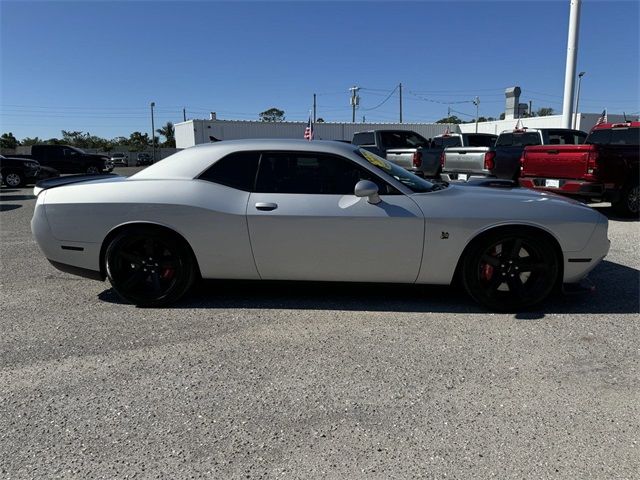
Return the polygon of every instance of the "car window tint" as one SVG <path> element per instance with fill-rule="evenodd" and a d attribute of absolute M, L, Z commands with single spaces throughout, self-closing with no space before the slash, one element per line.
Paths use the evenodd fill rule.
<path fill-rule="evenodd" d="M 235 152 L 219 160 L 215 163 L 198 178 L 241 190 L 248 191 L 252 190 L 258 164 L 259 152 Z"/>
<path fill-rule="evenodd" d="M 588 135 L 586 143 L 589 144 L 598 144 L 602 145 L 610 143 L 611 134 L 611 130 L 607 129 L 603 129 L 601 130 L 594 130 Z"/>
<path fill-rule="evenodd" d="M 548 133 L 548 145 L 567 145 L 574 144 L 575 140 L 574 133 L 570 131 L 554 130 L 550 130 Z"/>
<path fill-rule="evenodd" d="M 640 128 L 629 128 L 615 129 L 615 128 L 611 130 L 611 145 L 640 145 Z"/>
<path fill-rule="evenodd" d="M 468 146 L 473 147 L 491 147 L 495 144 L 496 136 L 486 135 L 469 135 L 467 138 Z"/>
<path fill-rule="evenodd" d="M 356 145 L 375 145 L 374 132 L 365 132 L 361 133 L 355 133 L 352 143 Z"/>
<path fill-rule="evenodd" d="M 256 192 L 265 193 L 310 194 L 342 195 L 353 194 L 356 183 L 360 180 L 370 180 L 377 184 L 380 194 L 400 194 L 397 190 L 372 173 L 349 160 L 341 157 L 332 155 L 301 152 L 267 152 L 262 154 L 256 186 Z"/>

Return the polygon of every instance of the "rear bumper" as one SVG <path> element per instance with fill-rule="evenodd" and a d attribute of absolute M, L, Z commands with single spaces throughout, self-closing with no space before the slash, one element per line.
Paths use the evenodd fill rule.
<path fill-rule="evenodd" d="M 591 198 L 615 201 L 619 195 L 619 189 L 615 188 L 615 184 L 604 184 L 606 183 L 574 179 L 558 179 L 538 177 L 525 177 L 520 177 L 519 182 L 522 187 L 550 192 L 589 199 Z M 548 186 L 549 181 L 557 181 L 559 186 Z"/>
<path fill-rule="evenodd" d="M 478 173 L 456 172 L 442 172 L 440 176 L 443 180 L 447 182 L 456 181 L 468 181 L 474 179 L 479 179 L 496 178 L 495 176 L 488 173 Z"/>

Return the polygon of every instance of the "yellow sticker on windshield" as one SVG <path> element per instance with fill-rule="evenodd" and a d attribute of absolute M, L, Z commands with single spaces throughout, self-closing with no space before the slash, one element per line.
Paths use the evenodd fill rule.
<path fill-rule="evenodd" d="M 368 161 L 373 165 L 388 171 L 391 171 L 391 167 L 386 161 L 379 157 L 366 150 L 362 149 L 360 151 L 367 161 Z"/>

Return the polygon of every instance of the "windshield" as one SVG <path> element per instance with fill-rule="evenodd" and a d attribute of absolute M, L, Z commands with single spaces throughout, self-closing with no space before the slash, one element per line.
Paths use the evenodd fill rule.
<path fill-rule="evenodd" d="M 371 164 L 386 174 L 391 176 L 414 192 L 419 193 L 435 191 L 434 184 L 425 180 L 398 166 L 364 149 L 358 149 L 357 153 Z"/>

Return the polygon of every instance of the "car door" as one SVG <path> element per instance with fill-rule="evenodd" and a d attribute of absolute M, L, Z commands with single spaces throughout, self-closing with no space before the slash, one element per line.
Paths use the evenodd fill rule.
<path fill-rule="evenodd" d="M 371 172 L 349 159 L 335 155 L 305 152 L 262 152 L 256 183 L 247 205 L 247 218 L 252 248 L 258 271 L 262 279 L 285 280 L 350 281 L 377 282 L 415 282 L 419 271 L 424 239 L 424 216 L 414 201 Z M 367 198 L 355 197 L 354 186 L 361 178 L 377 182 L 382 201 L 378 204 L 369 204 Z"/>

